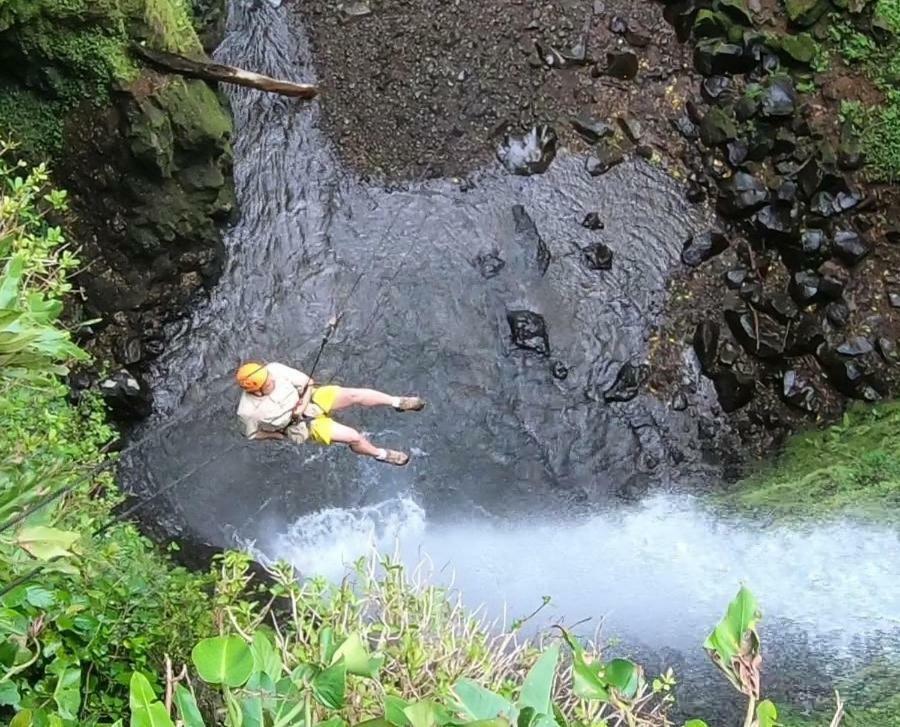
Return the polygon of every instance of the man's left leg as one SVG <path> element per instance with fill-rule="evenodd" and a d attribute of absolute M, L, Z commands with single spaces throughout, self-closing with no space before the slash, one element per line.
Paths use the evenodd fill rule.
<path fill-rule="evenodd" d="M 425 401 L 418 397 L 403 397 L 393 396 L 377 390 L 366 388 L 352 388 L 336 386 L 324 386 L 316 391 L 312 400 L 323 408 L 326 412 L 339 410 L 353 406 L 373 407 L 378 406 L 390 406 L 399 411 L 418 411 L 424 408 Z"/>

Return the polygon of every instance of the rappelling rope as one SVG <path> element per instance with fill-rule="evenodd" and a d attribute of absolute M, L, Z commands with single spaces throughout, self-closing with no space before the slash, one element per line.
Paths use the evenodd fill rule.
<path fill-rule="evenodd" d="M 214 461 L 237 448 L 244 441 L 239 441 L 208 458 L 178 478 L 168 483 L 149 496 L 140 500 L 112 517 L 110 521 L 93 532 L 90 537 L 98 537 L 152 501 L 175 488 Z M 108 460 L 88 470 L 87 476 L 57 490 L 0 526 L 0 533 L 4 532 L 75 489 L 80 483 L 91 482 L 103 471 L 119 461 Z M 357 276 L 334 316 L 330 319 L 308 374 L 308 380 L 299 394 L 302 401 L 325 350 L 343 318 L 347 306 L 366 273 L 364 268 Z M 53 558 L 37 566 L 30 571 L 0 588 L 0 597 L 39 574 L 47 564 L 58 559 Z M 394 213 L 389 225 L 382 234 L 372 256 L 373 260 L 382 249 L 401 214 L 411 203 L 411 199 Z M 399 274 L 418 237 L 413 235 L 394 272 L 387 282 L 391 284 Z M 368 331 L 383 302 L 385 284 L 380 284 L 381 289 L 363 331 Z M 181 420 L 175 419 L 138 439 L 132 446 L 140 446 L 152 436 L 157 436 Z M 419 185 L 430 171 L 429 166 L 413 183 Z M 345 352 L 338 369 L 338 374 L 343 368 L 349 356 Z M 284 411 L 282 415 L 293 411 L 293 407 Z"/>

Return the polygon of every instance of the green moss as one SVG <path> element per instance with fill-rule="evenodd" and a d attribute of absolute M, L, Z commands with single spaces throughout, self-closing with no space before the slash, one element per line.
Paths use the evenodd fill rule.
<path fill-rule="evenodd" d="M 0 0 L 0 85 L 0 135 L 20 139 L 28 152 L 40 156 L 50 156 L 59 150 L 65 116 L 84 101 L 106 104 L 113 88 L 130 84 L 139 76 L 140 68 L 131 57 L 129 46 L 135 42 L 144 42 L 156 48 L 191 55 L 202 55 L 202 47 L 192 25 L 192 13 L 186 0 Z M 214 120 L 222 114 L 209 113 Z M 11 113 L 19 105 L 20 114 Z"/>
<path fill-rule="evenodd" d="M 18 144 L 24 154 L 30 157 L 40 156 L 44 153 L 55 154 L 61 150 L 63 142 L 63 119 L 65 108 L 61 102 L 47 99 L 32 91 L 14 86 L 0 84 L 0 137 L 5 137 Z"/>
<path fill-rule="evenodd" d="M 823 431 L 810 432 L 796 436 L 789 441 L 781 457 L 772 465 L 757 473 L 741 484 L 732 497 L 742 506 L 788 516 L 824 515 L 843 512 L 879 519 L 895 519 L 900 500 L 900 401 L 879 406 L 854 408 L 846 414 L 842 423 Z"/>
<path fill-rule="evenodd" d="M 900 35 L 900 0 L 878 0 L 875 9 L 874 14 L 879 24 L 886 28 L 895 34 Z"/>

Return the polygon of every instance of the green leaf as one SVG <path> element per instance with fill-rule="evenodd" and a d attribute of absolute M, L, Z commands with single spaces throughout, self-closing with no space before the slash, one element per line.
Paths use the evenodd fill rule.
<path fill-rule="evenodd" d="M 51 591 L 39 586 L 31 586 L 26 589 L 26 600 L 34 607 L 43 609 L 48 608 L 56 603 L 56 597 Z"/>
<path fill-rule="evenodd" d="M 404 714 L 412 727 L 437 727 L 446 723 L 449 716 L 445 713 L 439 705 L 431 701 L 427 700 L 411 704 L 404 709 Z"/>
<path fill-rule="evenodd" d="M 276 686 L 274 680 L 268 675 L 262 672 L 254 672 L 244 686 L 245 690 L 256 695 L 252 699 L 259 700 L 262 710 L 271 712 L 275 711 L 275 706 Z M 252 707 L 249 703 L 250 699 L 245 699 L 245 704 Z"/>
<path fill-rule="evenodd" d="M 27 617 L 15 610 L 8 608 L 0 608 L 0 633 L 6 633 L 21 636 L 25 636 L 28 631 L 29 621 Z"/>
<path fill-rule="evenodd" d="M 386 695 L 384 701 L 385 716 L 388 722 L 399 727 L 410 727 L 410 722 L 403 711 L 409 706 L 409 702 L 399 697 L 392 695 Z"/>
<path fill-rule="evenodd" d="M 609 685 L 614 687 L 625 697 L 629 699 L 633 698 L 638 691 L 640 679 L 640 667 L 630 660 L 617 658 L 612 660 L 605 665 L 604 672 L 605 678 Z"/>
<path fill-rule="evenodd" d="M 339 709 L 343 708 L 346 683 L 346 667 L 342 661 L 325 669 L 315 676 L 312 682 L 313 695 L 325 707 L 331 709 Z"/>
<path fill-rule="evenodd" d="M 503 716 L 513 719 L 515 710 L 512 704 L 504 698 L 486 689 L 470 679 L 461 679 L 453 686 L 453 692 L 457 700 L 460 711 L 470 720 L 488 720 Z"/>
<path fill-rule="evenodd" d="M 510 727 L 510 723 L 507 719 L 501 718 L 494 718 L 496 719 L 484 720 L 480 720 L 468 722 L 465 727 Z"/>
<path fill-rule="evenodd" d="M 255 672 L 262 672 L 268 675 L 274 683 L 282 677 L 283 666 L 280 655 L 273 646 L 267 635 L 260 631 L 256 631 L 253 636 L 253 640 L 250 647 L 252 652 Z"/>
<path fill-rule="evenodd" d="M 47 670 L 50 673 L 56 675 L 57 679 L 53 694 L 53 698 L 61 718 L 68 720 L 76 720 L 81 703 L 81 695 L 80 691 L 81 677 L 80 667 L 65 659 L 57 658 L 50 665 Z"/>
<path fill-rule="evenodd" d="M 342 718 L 338 717 L 334 717 L 327 720 L 316 723 L 315 727 L 346 727 L 346 722 Z"/>
<path fill-rule="evenodd" d="M 520 709 L 517 720 L 516 727 L 531 727 L 536 721 L 539 716 L 532 707 L 527 706 Z"/>
<path fill-rule="evenodd" d="M 368 720 L 356 724 L 354 727 L 394 727 L 396 724 L 384 718 L 376 718 Z"/>
<path fill-rule="evenodd" d="M 758 727 L 776 727 L 778 714 L 776 707 L 772 701 L 768 700 L 763 700 L 757 705 L 756 716 Z"/>
<path fill-rule="evenodd" d="M 14 708 L 18 708 L 20 701 L 20 696 L 17 688 L 15 684 L 9 681 L 0 682 L 0 705 L 5 706 L 10 706 Z"/>
<path fill-rule="evenodd" d="M 245 683 L 253 670 L 254 660 L 251 650 L 244 640 L 236 636 L 221 636 L 201 640 L 192 651 L 192 660 L 201 678 L 209 684 L 223 684 L 229 687 L 239 687 Z"/>
<path fill-rule="evenodd" d="M 32 727 L 33 723 L 33 715 L 31 709 L 23 709 L 15 715 L 9 724 L 9 727 Z"/>
<path fill-rule="evenodd" d="M 517 707 L 531 707 L 537 714 L 551 714 L 551 697 L 559 655 L 559 645 L 554 645 L 543 653 L 531 669 L 525 679 L 520 692 Z"/>
<path fill-rule="evenodd" d="M 240 707 L 242 718 L 242 724 L 248 727 L 264 727 L 264 716 L 262 699 L 257 696 L 245 696 L 240 702 Z"/>
<path fill-rule="evenodd" d="M 708 727 L 707 723 L 702 720 L 698 719 L 691 719 L 684 723 L 684 727 Z"/>
<path fill-rule="evenodd" d="M 194 697 L 192 693 L 182 685 L 178 684 L 175 689 L 174 697 L 179 716 L 184 723 L 185 727 L 205 727 L 205 724 Z"/>
<path fill-rule="evenodd" d="M 148 680 L 140 672 L 134 672 L 131 677 L 129 698 L 131 713 L 131 727 L 174 727 L 165 707 L 157 698 Z"/>
<path fill-rule="evenodd" d="M 325 664 L 330 664 L 337 660 L 334 657 L 335 647 L 334 630 L 328 626 L 324 626 L 319 633 L 319 641 L 320 663 Z"/>
<path fill-rule="evenodd" d="M 374 677 L 381 665 L 381 660 L 370 656 L 358 633 L 354 632 L 347 637 L 333 655 L 330 663 L 335 663 L 342 658 L 346 666 L 347 673 L 359 676 Z"/>
<path fill-rule="evenodd" d="M 759 610 L 755 599 L 750 591 L 742 586 L 734 600 L 729 604 L 725 616 L 716 626 L 713 632 L 709 635 L 704 643 L 704 648 L 718 655 L 723 665 L 730 666 L 733 659 L 740 652 L 742 641 L 746 632 L 754 628 L 759 618 Z"/>
<path fill-rule="evenodd" d="M 32 526 L 21 529 L 16 536 L 15 543 L 31 555 L 40 560 L 49 560 L 53 558 L 72 556 L 71 547 L 79 538 L 79 533 L 43 526 Z"/>

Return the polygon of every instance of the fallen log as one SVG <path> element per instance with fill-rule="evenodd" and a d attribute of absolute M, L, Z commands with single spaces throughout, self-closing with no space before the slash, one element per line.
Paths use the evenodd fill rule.
<path fill-rule="evenodd" d="M 313 99 L 318 93 L 318 88 L 314 85 L 294 83 L 290 81 L 278 79 L 239 68 L 207 61 L 199 61 L 176 54 L 147 48 L 135 43 L 132 47 L 135 53 L 157 69 L 207 81 L 229 83 L 296 98 Z"/>

